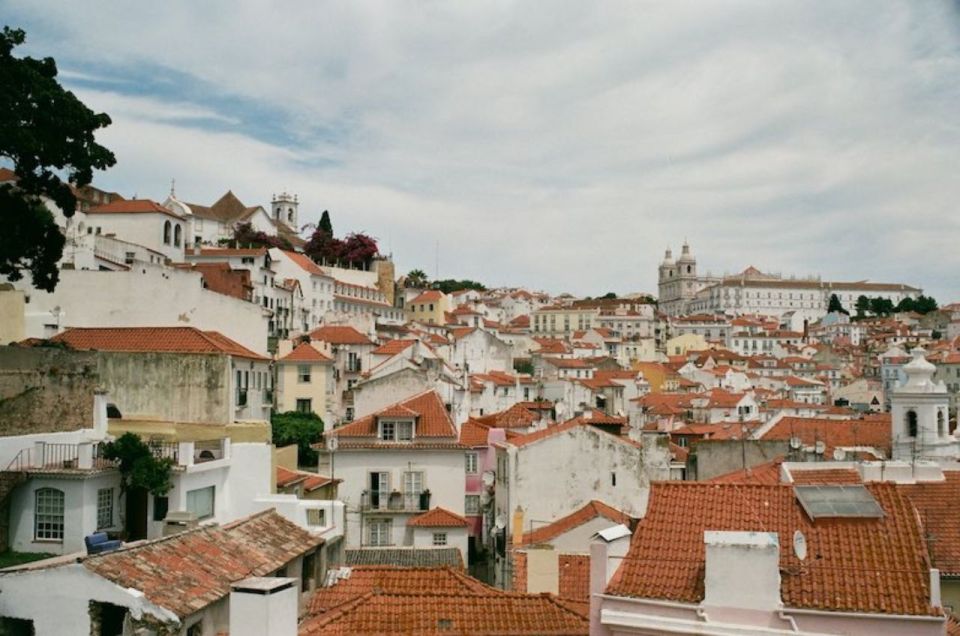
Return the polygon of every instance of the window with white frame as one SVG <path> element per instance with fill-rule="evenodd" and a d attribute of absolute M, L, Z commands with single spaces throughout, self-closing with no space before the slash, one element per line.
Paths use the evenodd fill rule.
<path fill-rule="evenodd" d="M 188 491 L 186 498 L 186 506 L 188 511 L 194 513 L 198 520 L 208 518 L 214 516 L 215 502 L 215 486 L 206 487 Z"/>
<path fill-rule="evenodd" d="M 368 545 L 373 546 L 387 546 L 391 545 L 391 538 L 392 520 L 388 519 L 370 519 L 368 527 Z"/>
<path fill-rule="evenodd" d="M 64 536 L 64 492 L 53 488 L 40 488 L 35 493 L 35 531 L 34 535 L 36 540 L 47 541 L 62 541 Z"/>
<path fill-rule="evenodd" d="M 432 543 L 433 546 L 444 546 L 448 545 L 446 532 L 438 532 L 434 533 L 433 532 Z"/>
<path fill-rule="evenodd" d="M 311 383 L 311 365 L 298 365 L 298 383 Z"/>
<path fill-rule="evenodd" d="M 465 495 L 465 515 L 476 515 L 480 513 L 480 495 Z"/>
<path fill-rule="evenodd" d="M 97 490 L 97 530 L 113 527 L 114 507 L 114 488 L 103 488 Z"/>
<path fill-rule="evenodd" d="M 408 420 L 379 420 L 380 430 L 380 438 L 385 441 L 412 441 L 413 437 L 413 422 Z"/>
<path fill-rule="evenodd" d="M 468 451 L 466 454 L 466 474 L 476 474 L 478 470 L 478 453 L 473 451 Z"/>

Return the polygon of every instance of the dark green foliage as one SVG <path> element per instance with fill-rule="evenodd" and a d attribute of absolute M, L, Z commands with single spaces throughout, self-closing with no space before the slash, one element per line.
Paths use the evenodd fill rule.
<path fill-rule="evenodd" d="M 855 305 L 856 313 L 858 317 L 863 317 L 870 309 L 870 299 L 864 295 L 860 295 L 857 300 Z"/>
<path fill-rule="evenodd" d="M 318 229 L 323 231 L 330 236 L 333 236 L 333 231 L 332 224 L 328 210 L 324 210 L 320 221 L 318 225 Z"/>
<path fill-rule="evenodd" d="M 22 279 L 24 269 L 30 272 L 34 286 L 51 292 L 59 279 L 57 264 L 62 255 L 64 240 L 51 215 L 40 200 L 41 195 L 48 197 L 69 217 L 75 213 L 76 200 L 68 182 L 81 186 L 91 183 L 94 169 L 105 169 L 115 164 L 113 152 L 95 142 L 94 132 L 112 123 L 108 115 L 95 113 L 56 81 L 57 69 L 53 58 L 13 57 L 13 49 L 25 41 L 25 32 L 4 26 L 0 39 L 0 156 L 13 163 L 13 169 L 19 178 L 15 185 L 0 186 L 0 224 L 4 229 L 0 234 L 0 274 L 12 280 Z"/>
<path fill-rule="evenodd" d="M 514 361 L 514 369 L 517 373 L 521 373 L 530 375 L 534 375 L 534 367 L 533 362 L 529 360 L 518 359 Z"/>
<path fill-rule="evenodd" d="M 616 293 L 612 292 L 608 292 L 608 293 L 598 298 L 603 299 L 616 299 L 617 297 Z"/>
<path fill-rule="evenodd" d="M 310 445 L 320 442 L 324 427 L 322 419 L 314 413 L 304 413 L 292 411 L 272 415 L 271 419 L 273 444 L 277 446 L 285 446 L 296 443 L 298 447 L 298 463 L 302 466 L 315 466 L 318 462 L 318 453 Z"/>
<path fill-rule="evenodd" d="M 141 488 L 155 495 L 165 495 L 172 487 L 171 477 L 172 459 L 155 457 L 148 445 L 137 435 L 127 432 L 114 441 L 106 443 L 103 454 L 106 459 L 118 460 L 121 477 L 121 490 L 125 492 L 132 488 Z"/>
<path fill-rule="evenodd" d="M 880 297 L 870 298 L 870 312 L 876 316 L 888 316 L 896 310 L 891 299 Z"/>
<path fill-rule="evenodd" d="M 443 292 L 447 294 L 464 289 L 471 289 L 479 291 L 486 291 L 487 288 L 481 283 L 466 279 L 462 280 L 448 279 L 436 281 L 431 285 L 432 288 Z"/>
<path fill-rule="evenodd" d="M 931 297 L 920 295 L 917 299 L 905 298 L 896 306 L 896 311 L 901 312 L 915 312 L 921 314 L 926 314 L 938 309 L 937 301 Z"/>
<path fill-rule="evenodd" d="M 829 313 L 833 313 L 837 312 L 849 315 L 849 313 L 843 306 L 840 300 L 836 294 L 831 294 L 829 301 L 828 310 Z"/>
<path fill-rule="evenodd" d="M 251 223 L 238 223 L 234 229 L 234 238 L 230 242 L 232 247 L 241 248 L 273 247 L 288 250 L 293 250 L 291 243 L 286 239 L 282 237 L 269 235 L 261 231 L 255 230 Z"/>

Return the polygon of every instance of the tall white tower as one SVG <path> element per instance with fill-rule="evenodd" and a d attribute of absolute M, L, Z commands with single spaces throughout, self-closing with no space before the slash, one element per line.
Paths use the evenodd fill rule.
<path fill-rule="evenodd" d="M 905 384 L 893 390 L 891 398 L 891 418 L 893 450 L 893 459 L 908 461 L 919 459 L 956 459 L 960 450 L 960 440 L 950 433 L 948 416 L 949 396 L 944 382 L 934 382 L 932 377 L 936 371 L 936 367 L 925 359 L 925 351 L 921 348 L 914 348 L 911 353 L 913 359 L 902 368 L 907 377 Z"/>
<path fill-rule="evenodd" d="M 298 199 L 297 195 L 291 195 L 284 192 L 277 196 L 274 196 L 271 203 L 272 209 L 272 218 L 276 221 L 280 221 L 290 226 L 295 229 L 298 229 Z"/>

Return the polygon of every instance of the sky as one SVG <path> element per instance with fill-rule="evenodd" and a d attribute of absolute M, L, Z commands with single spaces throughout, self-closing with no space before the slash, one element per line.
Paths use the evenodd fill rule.
<path fill-rule="evenodd" d="M 586 295 L 656 291 L 657 268 L 665 249 L 689 241 L 701 272 L 739 272 L 748 266 L 789 275 L 818 274 L 829 280 L 869 280 L 917 285 L 943 303 L 960 299 L 960 3 L 873 0 L 596 2 L 225 1 L 136 3 L 0 0 L 0 22 L 28 32 L 19 54 L 56 58 L 62 82 L 94 110 L 108 112 L 114 123 L 97 137 L 117 155 L 117 165 L 94 179 L 101 188 L 163 201 L 174 178 L 178 199 L 208 205 L 230 188 L 248 205 L 268 205 L 273 194 L 289 190 L 301 199 L 301 224 L 329 209 L 337 236 L 359 230 L 376 237 L 402 273 L 418 267 L 430 275 Z"/>

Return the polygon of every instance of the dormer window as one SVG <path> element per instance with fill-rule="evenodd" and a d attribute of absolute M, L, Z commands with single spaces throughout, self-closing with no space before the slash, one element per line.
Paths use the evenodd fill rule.
<path fill-rule="evenodd" d="M 412 441 L 414 437 L 414 422 L 411 420 L 389 420 L 381 419 L 379 422 L 379 436 L 382 441 L 390 441 L 405 442 Z"/>

